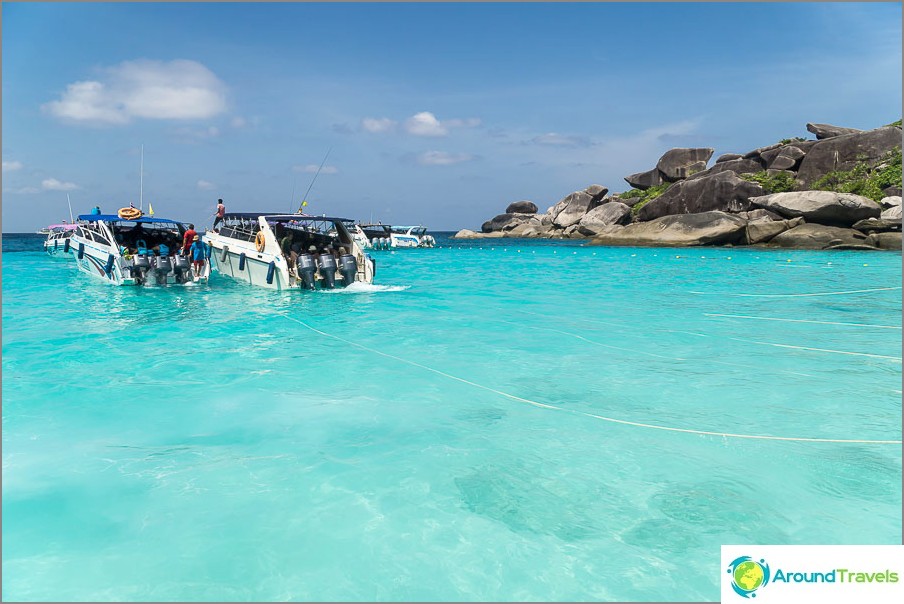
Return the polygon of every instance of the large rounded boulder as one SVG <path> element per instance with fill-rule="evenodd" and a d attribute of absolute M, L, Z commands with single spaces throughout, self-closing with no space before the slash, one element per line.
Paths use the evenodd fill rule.
<path fill-rule="evenodd" d="M 688 179 L 672 185 L 660 196 L 645 204 L 637 213 L 638 220 L 645 221 L 671 215 L 714 211 L 729 212 L 741 212 L 751 208 L 748 198 L 761 195 L 765 192 L 760 185 L 741 179 L 733 171 L 723 171 L 701 178 Z"/>
<path fill-rule="evenodd" d="M 723 212 L 714 211 L 699 213 L 667 216 L 647 222 L 633 223 L 621 228 L 609 226 L 595 237 L 591 243 L 599 245 L 628 246 L 671 246 L 678 247 L 743 243 L 747 221 L 736 215 Z"/>
<path fill-rule="evenodd" d="M 523 201 L 512 202 L 506 209 L 506 214 L 519 213 L 524 213 L 535 214 L 538 212 L 538 208 L 532 201 L 521 200 Z"/>
<path fill-rule="evenodd" d="M 752 204 L 775 212 L 786 218 L 802 217 L 808 222 L 849 227 L 860 220 L 880 217 L 881 211 L 879 204 L 869 198 L 849 193 L 840 193 L 829 191 L 798 191 L 777 193 L 749 198 Z"/>

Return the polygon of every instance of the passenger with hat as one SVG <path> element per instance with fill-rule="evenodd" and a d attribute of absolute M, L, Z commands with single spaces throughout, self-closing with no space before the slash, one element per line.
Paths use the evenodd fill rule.
<path fill-rule="evenodd" d="M 200 277 L 203 270 L 206 257 L 206 253 L 205 244 L 201 242 L 198 235 L 194 235 L 192 244 L 190 250 L 193 261 L 193 271 L 196 278 Z"/>

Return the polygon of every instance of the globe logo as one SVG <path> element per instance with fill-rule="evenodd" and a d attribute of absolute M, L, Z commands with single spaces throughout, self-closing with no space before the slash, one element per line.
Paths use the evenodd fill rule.
<path fill-rule="evenodd" d="M 756 597 L 755 591 L 768 583 L 770 578 L 770 573 L 769 566 L 762 559 L 758 562 L 747 556 L 740 556 L 732 562 L 726 572 L 731 576 L 732 586 L 733 590 L 739 595 L 746 598 L 751 598 Z"/>

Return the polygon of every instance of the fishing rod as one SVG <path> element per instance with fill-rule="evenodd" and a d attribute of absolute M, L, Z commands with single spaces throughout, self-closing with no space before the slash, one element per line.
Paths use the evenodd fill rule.
<path fill-rule="evenodd" d="M 313 178 L 311 183 L 302 199 L 302 202 L 298 209 L 298 213 L 302 213 L 302 209 L 306 204 L 306 198 L 318 176 L 326 161 L 331 151 L 332 147 L 330 147 L 325 156 Z"/>

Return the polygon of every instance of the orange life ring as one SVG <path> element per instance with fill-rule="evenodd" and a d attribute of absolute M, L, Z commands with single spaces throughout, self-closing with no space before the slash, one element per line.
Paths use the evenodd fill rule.
<path fill-rule="evenodd" d="M 134 220 L 141 217 L 143 213 L 139 209 L 132 207 L 120 208 L 117 215 L 124 220 Z"/>
<path fill-rule="evenodd" d="M 255 245 L 258 252 L 263 252 L 265 247 L 265 237 L 263 231 L 259 231 L 256 236 L 255 241 Z"/>

